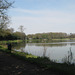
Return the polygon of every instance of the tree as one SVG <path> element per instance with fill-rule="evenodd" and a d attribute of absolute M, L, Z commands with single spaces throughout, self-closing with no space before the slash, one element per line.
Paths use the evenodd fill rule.
<path fill-rule="evenodd" d="M 18 29 L 20 30 L 21 34 L 21 39 L 24 40 L 25 40 L 26 34 L 25 36 L 24 30 L 25 30 L 24 26 L 21 25 Z"/>
<path fill-rule="evenodd" d="M 8 29 L 5 30 L 11 33 L 11 34 L 14 33 L 14 29 L 12 28 Z"/>
<path fill-rule="evenodd" d="M 23 28 L 25 27 L 21 25 L 18 29 L 19 29 L 21 33 L 24 33 L 25 28 Z"/>
<path fill-rule="evenodd" d="M 0 0 L 0 30 L 7 28 L 7 24 L 9 23 L 9 19 L 7 14 L 7 10 L 12 6 L 13 2 L 9 2 L 8 0 Z"/>

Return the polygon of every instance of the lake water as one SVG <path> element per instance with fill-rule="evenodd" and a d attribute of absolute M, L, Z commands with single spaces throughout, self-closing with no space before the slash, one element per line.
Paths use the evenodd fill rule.
<path fill-rule="evenodd" d="M 67 62 L 68 61 L 72 63 L 75 63 L 75 42 L 57 42 L 53 43 L 29 43 L 25 44 L 23 43 L 14 45 L 13 49 L 17 51 L 20 51 L 28 53 L 36 56 L 43 57 L 47 57 L 51 60 L 56 62 L 59 63 Z"/>

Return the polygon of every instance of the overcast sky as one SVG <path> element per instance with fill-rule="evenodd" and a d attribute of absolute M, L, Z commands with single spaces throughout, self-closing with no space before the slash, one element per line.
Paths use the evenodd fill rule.
<path fill-rule="evenodd" d="M 28 34 L 41 33 L 46 32 L 44 33 L 49 32 L 62 32 L 71 33 L 75 33 L 75 0 L 15 0 L 15 3 L 12 5 L 15 7 L 10 9 L 8 14 L 10 15 L 11 19 L 11 25 L 10 23 L 11 27 L 12 27 L 16 30 L 18 30 L 18 28 L 21 24 L 22 25 L 26 28 L 25 33 Z"/>

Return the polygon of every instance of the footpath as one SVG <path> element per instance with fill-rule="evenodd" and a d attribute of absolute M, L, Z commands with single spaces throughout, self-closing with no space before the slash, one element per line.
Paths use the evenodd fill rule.
<path fill-rule="evenodd" d="M 15 57 L 11 56 L 11 55 L 4 52 L 0 51 L 0 75 L 59 75 L 57 74 L 56 74 L 49 70 L 45 70 L 42 68 L 38 66 L 27 61 L 21 60 Z"/>

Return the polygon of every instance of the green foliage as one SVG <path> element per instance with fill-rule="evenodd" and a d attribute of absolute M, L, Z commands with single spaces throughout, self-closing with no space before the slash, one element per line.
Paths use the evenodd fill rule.
<path fill-rule="evenodd" d="M 15 40 L 24 38 L 24 41 L 26 37 L 25 33 L 17 32 L 12 32 L 11 29 L 5 29 L 7 30 L 2 29 L 4 30 L 0 30 L 0 40 Z"/>
<path fill-rule="evenodd" d="M 17 39 L 25 39 L 26 37 L 25 33 L 18 32 L 14 32 L 13 35 L 14 38 Z"/>
<path fill-rule="evenodd" d="M 0 46 L 1 49 L 3 47 L 1 46 Z"/>

